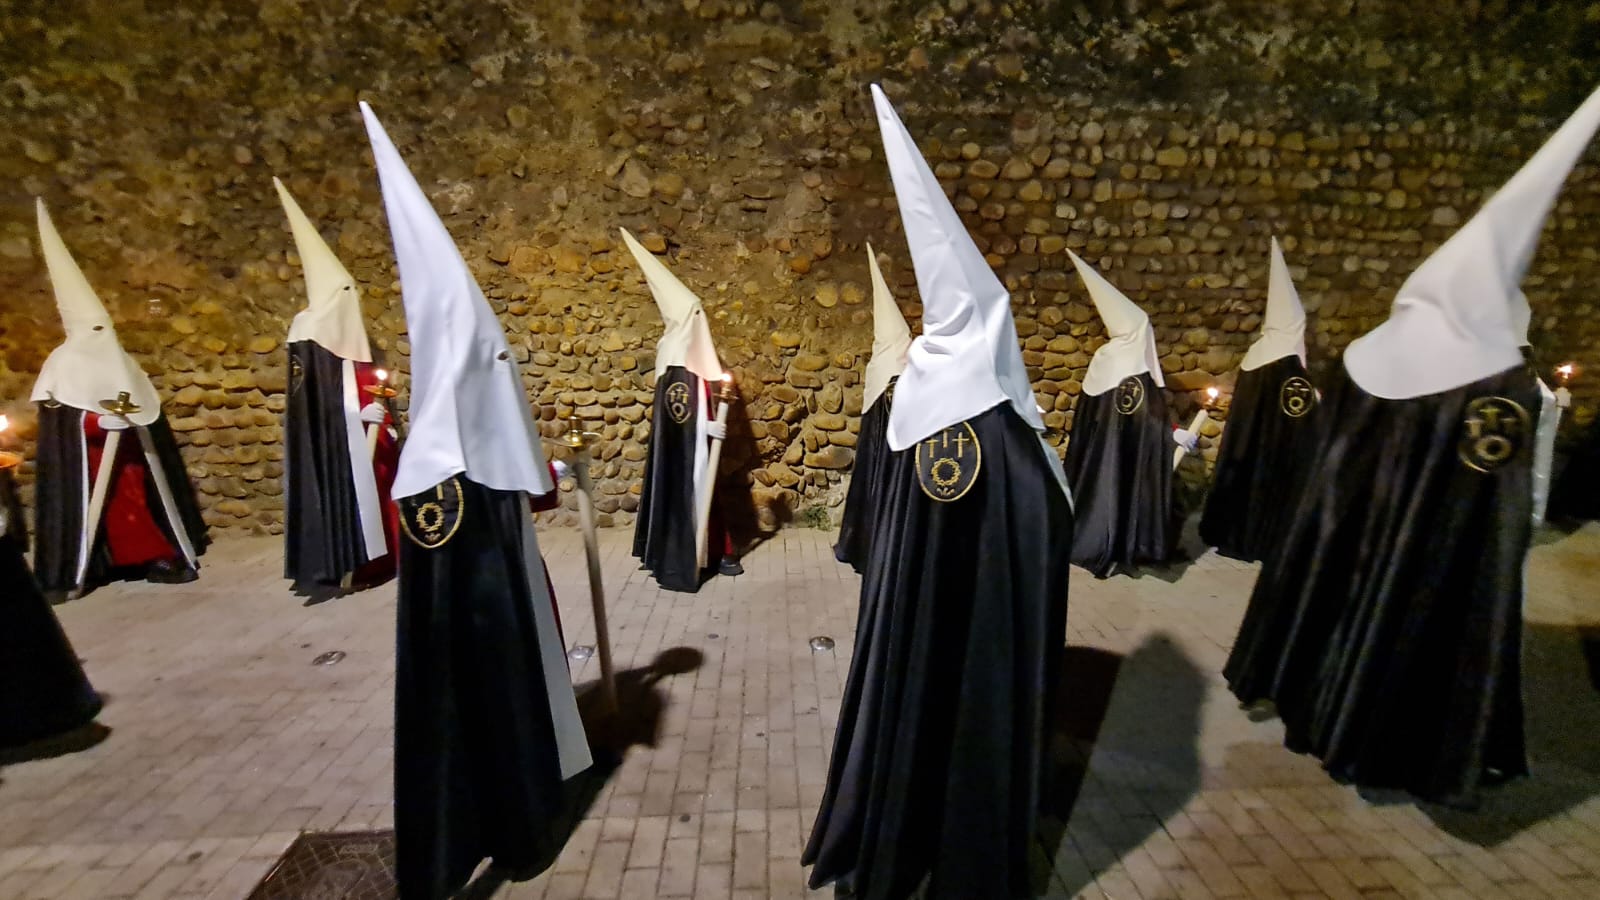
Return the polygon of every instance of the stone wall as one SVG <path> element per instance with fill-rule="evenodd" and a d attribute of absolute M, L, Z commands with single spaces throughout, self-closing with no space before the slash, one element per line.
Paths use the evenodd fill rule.
<path fill-rule="evenodd" d="M 741 395 L 724 463 L 724 488 L 750 498 L 759 526 L 828 518 L 852 461 L 871 326 L 864 244 L 872 240 L 914 328 L 920 311 L 865 85 L 882 80 L 1012 294 L 1025 357 L 1058 445 L 1102 329 L 1063 251 L 1073 247 L 1151 313 L 1182 420 L 1206 384 L 1225 380 L 1252 338 L 1264 300 L 1268 236 L 1280 236 L 1313 323 L 1312 357 L 1325 368 L 1348 341 L 1381 321 L 1402 278 L 1498 185 L 1600 78 L 1600 15 L 1588 4 L 1334 2 L 1084 0 L 1080 2 L 635 0 L 359 3 L 163 4 L 120 1 L 0 4 L 0 108 L 9 127 L 0 136 L 0 400 L 29 437 L 28 386 L 60 332 L 32 227 L 32 196 L 42 196 L 133 351 L 157 379 L 213 526 L 281 531 L 283 335 L 302 298 L 298 262 L 269 178 L 280 175 L 364 287 L 370 334 L 404 387 L 409 346 L 378 188 L 355 103 L 370 100 L 441 213 L 510 334 L 548 437 L 573 410 L 604 432 L 597 471 L 606 522 L 630 523 L 644 455 L 658 314 L 615 229 L 629 227 L 702 297 Z M 1571 358 L 1595 373 L 1574 383 L 1585 419 L 1600 396 L 1599 326 L 1588 287 L 1600 277 L 1600 181 L 1593 152 L 1567 185 L 1525 289 L 1536 311 L 1532 341 L 1544 365 Z"/>

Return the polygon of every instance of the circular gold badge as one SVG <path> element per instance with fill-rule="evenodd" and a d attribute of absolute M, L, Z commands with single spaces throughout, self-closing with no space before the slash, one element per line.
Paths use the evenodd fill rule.
<path fill-rule="evenodd" d="M 1494 471 L 1517 457 L 1531 433 L 1531 417 L 1521 405 L 1510 399 L 1496 396 L 1474 398 L 1463 413 L 1461 437 L 1458 442 L 1458 454 L 1462 462 L 1474 470 L 1486 473 Z"/>
<path fill-rule="evenodd" d="M 399 499 L 400 523 L 405 534 L 411 541 L 427 549 L 436 549 L 449 541 L 459 529 L 464 511 L 464 493 L 458 476 L 436 485 L 432 491 Z"/>
<path fill-rule="evenodd" d="M 669 385 L 665 395 L 667 409 L 674 422 L 682 424 L 688 421 L 694 409 L 689 385 L 680 379 Z"/>
<path fill-rule="evenodd" d="M 1117 412 L 1124 415 L 1130 415 L 1138 410 L 1143 404 L 1145 397 L 1145 390 L 1141 381 L 1136 377 L 1125 378 L 1118 386 L 1115 407 Z"/>
<path fill-rule="evenodd" d="M 976 482 L 981 466 L 981 446 L 970 424 L 964 422 L 945 428 L 916 444 L 916 467 L 919 486 L 928 497 L 939 502 L 951 502 L 964 496 Z"/>
<path fill-rule="evenodd" d="M 1288 378 L 1283 382 L 1280 392 L 1280 409 L 1287 417 L 1298 418 L 1304 416 L 1312 409 L 1316 401 L 1315 389 L 1308 379 L 1299 375 Z"/>

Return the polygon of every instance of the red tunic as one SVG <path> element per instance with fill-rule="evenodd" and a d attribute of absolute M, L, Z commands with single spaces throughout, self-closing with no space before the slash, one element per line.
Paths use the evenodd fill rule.
<path fill-rule="evenodd" d="M 387 555 L 370 561 L 358 569 L 352 580 L 360 584 L 377 584 L 393 578 L 396 570 L 399 548 L 398 543 L 399 531 L 398 508 L 392 500 L 391 489 L 397 471 L 399 451 L 398 441 L 390 432 L 393 422 L 387 414 L 380 430 L 372 461 L 382 517 Z M 359 393 L 363 407 L 375 398 L 367 391 L 367 387 L 380 383 L 374 374 L 377 367 L 371 363 L 354 362 L 354 366 Z"/>
<path fill-rule="evenodd" d="M 152 496 L 147 487 L 150 473 L 138 433 L 131 427 L 123 430 L 110 475 L 111 481 L 105 503 L 101 531 L 114 567 L 136 567 L 160 561 L 181 559 L 181 551 L 169 538 L 156 519 L 154 510 L 160 509 L 160 495 Z M 101 415 L 86 412 L 84 425 L 88 463 L 87 481 L 92 482 L 98 472 L 108 434 L 100 425 Z"/>

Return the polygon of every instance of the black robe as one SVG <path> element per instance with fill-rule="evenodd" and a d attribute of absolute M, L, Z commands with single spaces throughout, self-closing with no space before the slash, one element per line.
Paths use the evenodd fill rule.
<path fill-rule="evenodd" d="M 918 447 L 890 455 L 862 588 L 861 611 L 824 796 L 802 863 L 813 864 L 811 887 L 837 881 L 864 900 L 908 897 L 926 880 L 928 898 L 1030 897 L 1028 868 L 1049 726 L 1046 717 L 1064 646 L 1072 512 L 1039 438 L 1008 405 L 1002 404 L 946 431 L 951 442 L 935 456 L 952 457 L 959 437 L 974 435 L 982 457 L 974 482 L 941 459 L 956 499 L 936 502 L 920 485 Z M 970 438 L 960 448 L 971 460 Z"/>
<path fill-rule="evenodd" d="M 1302 360 L 1293 354 L 1238 375 L 1233 400 L 1217 452 L 1213 481 L 1199 525 L 1200 537 L 1224 556 L 1247 561 L 1262 560 L 1282 538 L 1293 509 L 1301 474 L 1314 447 L 1311 440 L 1316 399 Z"/>
<path fill-rule="evenodd" d="M 480 861 L 488 857 L 507 869 L 523 871 L 551 855 L 552 830 L 563 809 L 562 753 L 558 746 L 559 711 L 552 692 L 571 689 L 557 636 L 553 660 L 541 646 L 540 604 L 547 606 L 551 624 L 555 615 L 535 540 L 527 494 L 493 490 L 459 475 L 429 491 L 398 501 L 404 532 L 400 554 L 396 672 L 395 811 L 399 888 L 404 900 L 442 900 L 464 885 Z M 557 683 L 547 688 L 552 668 Z"/>
<path fill-rule="evenodd" d="M 1097 396 L 1082 395 L 1078 398 L 1065 459 L 1066 472 L 1075 502 L 1075 525 L 1071 559 L 1100 579 L 1145 562 L 1164 562 L 1169 556 L 1176 536 L 1172 520 L 1172 457 L 1177 445 L 1173 442 L 1165 395 L 1148 373 L 1142 373 Z"/>
<path fill-rule="evenodd" d="M 887 431 L 895 380 L 891 379 L 889 386 L 875 401 L 862 418 L 854 465 L 842 512 L 839 534 L 834 549 L 836 560 L 851 565 L 858 572 L 863 571 L 869 558 L 872 529 L 878 513 L 879 495 L 888 470 L 891 451 L 887 443 Z"/>
<path fill-rule="evenodd" d="M 38 582 L 48 592 L 73 591 L 84 520 L 94 474 L 87 469 L 83 410 L 64 405 L 40 403 L 35 488 L 36 543 L 35 570 Z M 146 492 L 152 515 L 174 547 L 178 546 L 175 529 L 182 528 L 197 556 L 203 554 L 208 543 L 206 528 L 186 469 L 164 413 L 147 426 L 126 429 L 123 440 L 141 441 L 137 432 L 146 432 L 167 480 L 179 522 L 170 522 L 154 483 L 155 471 L 146 466 Z M 89 557 L 85 587 L 107 583 L 117 576 L 106 551 L 103 528 Z"/>
<path fill-rule="evenodd" d="M 347 433 L 342 359 L 311 341 L 297 341 L 289 345 L 291 380 L 285 415 L 286 470 L 285 477 L 285 576 L 298 585 L 338 584 L 344 576 L 370 561 L 364 540 Z"/>
<path fill-rule="evenodd" d="M 1465 801 L 1487 777 L 1525 774 L 1520 652 L 1524 562 L 1531 537 L 1532 447 L 1541 398 L 1532 372 L 1520 366 L 1457 389 L 1408 400 L 1383 400 L 1363 392 L 1340 367 L 1324 398 L 1316 452 L 1281 545 L 1266 561 L 1224 672 L 1240 701 L 1275 700 L 1292 749 L 1315 753 L 1334 776 L 1365 786 L 1399 788 L 1429 799 Z"/>
<path fill-rule="evenodd" d="M 700 377 L 680 366 L 671 366 L 658 378 L 652 411 L 650 440 L 635 528 L 633 553 L 664 589 L 696 593 L 703 580 L 697 556 L 695 477 L 696 444 L 704 438 L 699 424 L 703 415 L 705 392 Z"/>
<path fill-rule="evenodd" d="M 1553 478 L 1548 505 L 1548 518 L 1552 520 L 1574 520 L 1585 521 L 1600 520 L 1600 417 L 1578 432 L 1565 462 Z"/>
<path fill-rule="evenodd" d="M 0 469 L 0 747 L 13 747 L 68 732 L 91 721 L 101 708 L 101 698 L 94 692 L 63 630 L 36 583 L 24 557 L 27 549 L 27 528 L 9 473 Z"/>

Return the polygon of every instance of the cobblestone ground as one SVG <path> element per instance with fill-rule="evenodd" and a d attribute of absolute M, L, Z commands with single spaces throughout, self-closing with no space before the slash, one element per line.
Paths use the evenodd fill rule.
<path fill-rule="evenodd" d="M 1047 823 L 1037 857 L 1055 897 L 1600 897 L 1600 699 L 1589 664 L 1600 668 L 1600 527 L 1572 534 L 1545 533 L 1531 560 L 1527 673 L 1535 777 L 1495 791 L 1475 814 L 1420 806 L 1400 796 L 1366 796 L 1330 781 L 1315 763 L 1284 750 L 1276 721 L 1253 721 L 1232 702 L 1218 675 L 1254 576 L 1254 568 L 1207 555 L 1184 567 L 1097 582 L 1077 570 L 1071 593 L 1068 707 L 1054 755 L 1064 766 L 1051 791 L 1068 821 Z M 119 584 L 57 609 L 96 686 L 108 696 L 99 743 L 52 757 L 0 762 L 0 898 L 244 898 L 300 830 L 357 830 L 391 825 L 393 585 L 309 606 L 286 590 L 275 539 L 224 539 L 207 558 L 202 580 L 182 587 Z M 792 897 L 806 894 L 798 857 L 818 802 L 849 654 L 858 580 L 831 558 L 829 533 L 791 529 L 751 553 L 744 577 L 716 579 L 695 596 L 659 592 L 628 558 L 628 533 L 602 534 L 616 656 L 625 678 L 634 745 L 599 792 L 551 869 L 535 880 L 491 889 L 499 898 Z M 573 531 L 549 530 L 541 538 L 558 589 L 569 643 L 593 644 L 581 545 Z M 574 678 L 586 687 L 597 677 L 596 661 L 575 664 Z M 335 649 L 347 654 L 336 666 L 312 666 L 312 658 Z M 838 649 L 813 653 L 808 637 L 834 636 Z"/>

